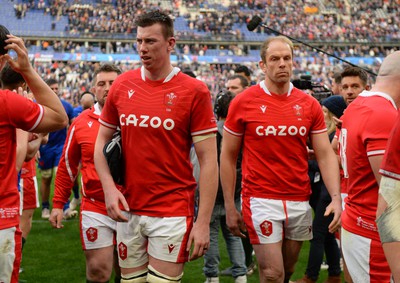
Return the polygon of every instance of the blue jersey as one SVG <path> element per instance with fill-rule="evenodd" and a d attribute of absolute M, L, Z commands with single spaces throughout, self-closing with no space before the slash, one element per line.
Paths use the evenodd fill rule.
<path fill-rule="evenodd" d="M 73 117 L 75 118 L 83 111 L 83 107 L 80 105 L 74 108 L 73 109 Z"/>
<path fill-rule="evenodd" d="M 65 128 L 60 130 L 53 132 L 50 133 L 47 145 L 50 146 L 57 146 L 61 145 L 62 146 L 64 145 L 67 134 L 67 128 Z M 69 119 L 70 120 L 74 118 L 73 109 L 72 105 L 66 101 L 62 99 L 61 100 L 61 101 L 63 105 Z"/>

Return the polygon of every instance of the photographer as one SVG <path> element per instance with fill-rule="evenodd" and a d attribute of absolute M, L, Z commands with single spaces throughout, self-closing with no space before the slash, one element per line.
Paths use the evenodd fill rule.
<path fill-rule="evenodd" d="M 245 256 L 243 246 L 240 238 L 232 235 L 226 224 L 226 215 L 224 207 L 224 199 L 220 181 L 216 199 L 210 223 L 210 245 L 208 250 L 204 257 L 204 273 L 207 278 L 206 283 L 219 282 L 218 273 L 219 275 L 219 266 L 220 260 L 218 240 L 219 238 L 219 229 L 221 228 L 227 247 L 230 260 L 233 265 L 230 269 L 232 275 L 235 279 L 235 283 L 247 282 L 247 278 L 246 276 L 247 270 L 245 262 Z M 218 132 L 217 133 L 217 141 L 218 161 L 219 163 L 220 147 L 221 149 L 223 127 L 228 111 L 229 105 L 235 94 L 229 90 L 218 94 L 215 102 L 214 111 L 217 117 Z M 241 203 L 240 199 L 241 187 L 241 160 L 238 160 L 237 167 L 237 179 L 235 191 L 235 204 L 238 210 L 240 210 Z M 228 80 L 227 86 L 229 86 L 229 82 L 232 78 Z M 235 76 L 237 80 L 239 81 L 238 76 Z"/>

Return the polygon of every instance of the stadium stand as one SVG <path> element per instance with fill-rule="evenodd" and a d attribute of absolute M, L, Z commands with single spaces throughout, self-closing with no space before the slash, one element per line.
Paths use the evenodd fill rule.
<path fill-rule="evenodd" d="M 57 76 L 66 76 L 65 88 L 71 98 L 86 87 L 91 72 L 99 61 L 114 61 L 127 68 L 138 65 L 139 59 L 135 47 L 135 29 L 133 21 L 135 15 L 146 9 L 162 9 L 168 11 L 175 22 L 177 46 L 172 59 L 177 65 L 188 67 L 195 71 L 199 79 L 206 81 L 212 91 L 217 93 L 222 86 L 217 81 L 226 79 L 235 64 L 245 64 L 253 70 L 254 81 L 261 75 L 256 72 L 259 59 L 259 46 L 264 39 L 272 34 L 272 31 L 260 26 L 255 32 L 248 31 L 246 25 L 255 14 L 261 16 L 265 24 L 273 30 L 283 33 L 317 47 L 357 65 L 369 68 L 376 72 L 383 57 L 400 46 L 400 0 L 308 0 L 304 1 L 254 0 L 241 1 L 215 0 L 149 0 L 145 1 L 135 0 L 3 0 L 0 12 L 0 23 L 5 23 L 13 33 L 26 39 L 30 55 L 37 67 L 43 68 L 46 77 Z M 330 73 L 341 67 L 342 63 L 338 60 L 296 44 L 295 55 L 297 67 L 304 73 L 311 74 L 316 82 L 330 85 Z M 84 72 L 81 65 L 87 66 Z"/>

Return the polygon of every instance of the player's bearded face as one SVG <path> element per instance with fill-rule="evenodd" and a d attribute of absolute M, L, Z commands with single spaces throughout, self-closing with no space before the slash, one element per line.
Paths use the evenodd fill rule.
<path fill-rule="evenodd" d="M 59 95 L 59 88 L 58 84 L 51 84 L 53 85 L 49 85 L 49 86 L 53 91 L 55 94 Z"/>
<path fill-rule="evenodd" d="M 347 104 L 350 104 L 354 99 L 358 97 L 358 96 L 366 87 L 364 83 L 362 81 L 359 76 L 347 76 L 342 78 L 341 88 L 341 92 Z"/>
<path fill-rule="evenodd" d="M 94 89 L 94 92 L 96 96 L 96 99 L 100 106 L 103 107 L 105 103 L 107 96 L 112 84 L 117 77 L 119 75 L 115 72 L 101 72 L 97 75 L 96 79 L 97 79 Z"/>
<path fill-rule="evenodd" d="M 272 82 L 279 83 L 285 83 L 290 81 L 292 74 L 293 63 L 292 52 L 290 46 L 286 43 L 278 41 L 275 41 L 270 43 L 266 53 L 266 60 L 264 68 L 263 68 L 266 75 Z"/>

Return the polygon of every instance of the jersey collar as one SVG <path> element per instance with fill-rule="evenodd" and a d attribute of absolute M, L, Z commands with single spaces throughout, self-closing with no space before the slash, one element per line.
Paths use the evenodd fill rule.
<path fill-rule="evenodd" d="M 380 96 L 388 100 L 394 107 L 397 111 L 397 107 L 396 104 L 391 96 L 386 93 L 382 92 L 372 91 L 370 91 L 365 90 L 358 95 L 360 96 L 367 97 L 376 96 Z"/>
<path fill-rule="evenodd" d="M 101 110 L 98 102 L 94 105 L 94 109 L 93 113 L 100 116 L 101 112 Z"/>
<path fill-rule="evenodd" d="M 164 80 L 163 83 L 169 82 L 172 78 L 180 72 L 180 68 L 176 67 L 173 67 L 172 71 L 169 74 Z M 143 65 L 141 68 L 141 77 L 143 81 L 146 81 L 145 73 L 145 69 Z"/>
<path fill-rule="evenodd" d="M 262 80 L 260 83 L 260 87 L 263 89 L 266 94 L 271 95 L 271 93 L 268 89 L 265 83 L 265 80 Z M 294 87 L 292 83 L 290 82 L 289 90 L 288 91 L 287 96 L 290 96 L 291 92 L 292 92 L 293 88 Z"/>

